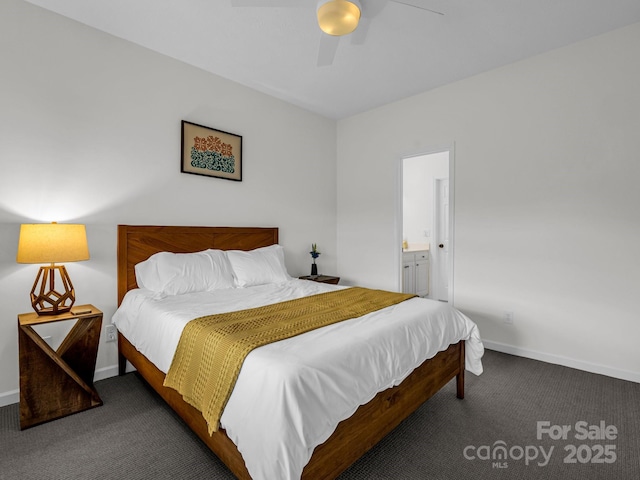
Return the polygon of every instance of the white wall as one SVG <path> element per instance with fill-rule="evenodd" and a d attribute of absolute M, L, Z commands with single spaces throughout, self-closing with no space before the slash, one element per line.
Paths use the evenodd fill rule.
<path fill-rule="evenodd" d="M 490 347 L 640 382 L 640 349 L 636 348 L 640 332 L 640 254 L 640 160 L 640 23 L 340 121 L 338 125 L 338 233 L 339 275 L 348 282 L 393 289 L 397 288 L 397 248 L 394 235 L 398 163 L 401 157 L 429 150 L 433 146 L 455 143 L 455 304 L 478 323 L 483 337 Z M 514 312 L 514 326 L 505 326 L 501 320 L 505 311 Z"/>
<path fill-rule="evenodd" d="M 317 242 L 322 252 L 321 269 L 352 283 L 394 289 L 398 280 L 397 212 L 398 164 L 401 158 L 455 142 L 456 187 L 455 304 L 477 321 L 488 345 L 524 355 L 640 381 L 640 355 L 634 341 L 639 335 L 640 235 L 640 161 L 640 94 L 640 28 L 638 24 L 338 122 L 336 146 L 336 123 L 17 0 L 0 2 L 0 272 L 0 405 L 17 400 L 18 378 L 16 314 L 30 310 L 28 294 L 38 267 L 14 263 L 20 223 L 69 220 L 86 224 L 92 260 L 67 265 L 81 303 L 93 303 L 104 310 L 106 323 L 116 308 L 115 257 L 117 223 L 279 226 L 291 275 L 309 273 L 308 244 Z M 179 173 L 180 122 L 182 118 L 243 135 L 244 180 L 240 183 Z M 97 376 L 113 374 L 117 347 L 101 342 Z M 504 310 L 514 311 L 515 326 L 506 328 L 500 321 Z M 311 187 L 321 194 L 308 195 Z"/>
<path fill-rule="evenodd" d="M 312 241 L 321 248 L 320 269 L 328 273 L 336 272 L 336 122 L 324 118 L 18 0 L 3 0 L 0 6 L 0 264 L 1 313 L 0 330 L 0 405 L 17 401 L 18 378 L 17 313 L 31 311 L 28 294 L 37 273 L 37 265 L 17 265 L 15 259 L 20 223 L 59 221 L 86 223 L 91 260 L 66 265 L 76 288 L 78 303 L 93 303 L 104 311 L 106 324 L 116 308 L 116 224 L 159 224 L 280 227 L 280 243 L 284 245 L 291 275 L 309 274 L 311 259 L 308 253 Z M 243 182 L 235 182 L 180 173 L 180 123 L 182 119 L 243 135 Z M 117 346 L 101 342 L 98 361 L 98 377 L 114 373 Z"/>

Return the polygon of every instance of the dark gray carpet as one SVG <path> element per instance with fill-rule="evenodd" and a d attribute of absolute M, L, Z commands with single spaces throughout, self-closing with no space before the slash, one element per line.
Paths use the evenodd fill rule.
<path fill-rule="evenodd" d="M 608 479 L 635 480 L 640 478 L 640 384 L 632 383 L 490 351 L 484 357 L 485 373 L 479 377 L 467 374 L 466 400 L 456 400 L 454 383 L 449 384 L 341 476 L 339 480 L 456 479 Z M 230 472 L 183 424 L 135 373 L 95 383 L 105 405 L 23 431 L 19 431 L 18 404 L 0 408 L 0 479 L 14 480 L 113 479 L 232 479 Z M 581 420 L 596 426 L 602 421 L 618 430 L 614 440 L 576 440 L 575 424 Z M 549 421 L 551 425 L 567 425 L 571 427 L 566 440 L 537 439 L 537 421 Z M 496 443 L 507 447 L 507 458 L 501 461 L 483 459 L 487 452 L 492 453 Z M 548 464 L 544 465 L 540 447 L 547 453 L 553 447 Z M 534 457 L 534 449 L 538 457 L 528 462 L 520 453 Z M 564 463 L 568 457 L 576 463 Z M 569 456 L 575 446 L 575 456 Z"/>

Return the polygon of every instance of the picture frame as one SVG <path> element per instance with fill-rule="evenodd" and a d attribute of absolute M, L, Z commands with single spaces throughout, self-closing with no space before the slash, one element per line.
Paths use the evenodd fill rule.
<path fill-rule="evenodd" d="M 242 181 L 242 136 L 182 120 L 181 149 L 181 172 L 192 174 L 219 178 L 236 181 Z"/>

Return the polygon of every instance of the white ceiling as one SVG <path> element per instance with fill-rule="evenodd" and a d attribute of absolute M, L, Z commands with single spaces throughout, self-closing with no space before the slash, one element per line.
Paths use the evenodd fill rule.
<path fill-rule="evenodd" d="M 402 0 L 445 13 L 440 15 L 390 1 L 372 21 L 364 45 L 353 45 L 349 36 L 342 37 L 332 66 L 317 67 L 318 50 L 321 34 L 315 16 L 317 0 L 243 0 L 251 4 L 269 3 L 294 4 L 294 7 L 238 7 L 242 0 L 28 0 L 32 3 L 127 40 L 331 118 L 342 118 L 556 48 L 640 21 L 640 0 Z M 380 2 L 385 0 L 362 0 L 364 13 L 368 2 Z"/>

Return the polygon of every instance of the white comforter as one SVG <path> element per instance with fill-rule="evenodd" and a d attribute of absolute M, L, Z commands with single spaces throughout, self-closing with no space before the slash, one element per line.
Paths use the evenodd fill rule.
<path fill-rule="evenodd" d="M 365 316 L 339 323 L 258 348 L 247 356 L 231 396 L 221 418 L 221 424 L 244 458 L 248 470 L 254 480 L 298 479 L 316 447 L 330 436 L 339 422 L 351 416 L 359 406 L 368 402 L 379 392 L 398 384 L 423 362 L 460 340 L 466 340 L 466 369 L 478 375 L 482 372 L 481 358 L 484 351 L 476 325 L 462 313 L 442 302 L 415 298 Z M 141 289 L 129 291 L 112 321 L 131 343 L 164 373 L 168 371 L 183 328 L 188 321 L 201 316 L 255 307 L 341 288 L 304 280 L 292 280 L 283 284 L 224 290 L 175 296 L 166 296 Z"/>

